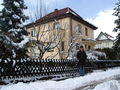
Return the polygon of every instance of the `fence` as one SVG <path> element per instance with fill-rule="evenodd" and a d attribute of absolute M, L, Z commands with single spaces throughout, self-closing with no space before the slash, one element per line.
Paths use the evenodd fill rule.
<path fill-rule="evenodd" d="M 74 77 L 78 75 L 79 69 L 77 65 L 78 61 L 79 60 L 69 60 L 51 59 L 46 59 L 40 60 L 38 59 L 34 60 L 28 59 L 12 60 L 11 59 L 3 60 L 0 59 L 0 84 L 8 83 L 13 82 L 17 82 L 22 81 L 26 82 L 28 81 L 32 81 L 44 79 L 49 79 L 60 76 L 61 77 Z M 88 60 L 86 64 L 86 71 L 92 71 L 94 69 L 104 69 L 108 67 L 120 66 L 120 61 L 118 60 L 104 60 L 96 61 L 92 61 Z"/>
<path fill-rule="evenodd" d="M 48 79 L 53 78 L 58 75 L 58 76 L 61 75 L 68 75 L 68 74 L 72 76 L 75 76 L 76 75 L 78 71 L 77 62 L 76 60 L 58 60 L 54 59 L 40 60 L 39 59 L 33 60 L 28 59 L 24 60 L 26 59 L 17 60 L 13 60 L 7 59 L 9 60 L 1 60 L 0 63 L 0 77 L 1 75 L 0 80 L 3 81 L 10 83 L 8 82 L 11 81 L 15 81 L 13 80 L 21 81 L 20 78 L 26 78 L 31 77 L 30 81 L 31 80 L 40 79 Z M 8 81 L 5 81 L 6 80 Z"/>

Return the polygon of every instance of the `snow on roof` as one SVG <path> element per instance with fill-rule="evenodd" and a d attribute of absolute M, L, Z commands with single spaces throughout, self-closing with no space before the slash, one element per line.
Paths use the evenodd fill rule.
<path fill-rule="evenodd" d="M 103 33 L 107 36 L 108 39 L 115 40 L 115 38 L 107 33 Z"/>
<path fill-rule="evenodd" d="M 111 40 L 115 40 L 115 38 L 107 33 L 106 32 L 104 33 L 105 32 L 100 32 L 100 33 L 96 39 L 96 40 L 100 40 L 99 39 L 103 34 L 107 39 Z"/>

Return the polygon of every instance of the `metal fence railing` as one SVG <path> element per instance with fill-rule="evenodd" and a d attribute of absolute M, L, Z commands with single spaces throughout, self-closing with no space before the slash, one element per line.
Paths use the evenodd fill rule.
<path fill-rule="evenodd" d="M 23 81 L 27 82 L 28 81 L 35 80 L 46 79 L 50 79 L 60 75 L 63 76 L 72 76 L 74 77 L 78 75 L 79 69 L 78 64 L 77 66 L 78 60 L 66 59 L 67 60 L 59 59 L 43 59 L 41 60 L 37 59 L 33 60 L 29 59 L 23 59 L 15 60 L 11 59 L 3 60 L 0 59 L 0 84 L 14 82 Z M 102 60 L 96 61 L 88 60 L 85 67 L 87 72 L 91 71 L 95 69 L 105 69 L 111 67 L 120 66 L 120 60 Z"/>

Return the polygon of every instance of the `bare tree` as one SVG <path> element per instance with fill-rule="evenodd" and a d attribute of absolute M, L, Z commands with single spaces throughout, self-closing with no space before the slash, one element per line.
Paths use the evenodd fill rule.
<path fill-rule="evenodd" d="M 40 52 L 39 57 L 40 58 L 42 58 L 44 54 L 48 51 L 52 49 L 54 49 L 59 45 L 61 41 L 64 36 L 63 37 L 64 33 L 60 30 L 52 30 L 54 29 L 47 31 L 44 32 L 44 30 L 41 34 L 40 33 L 38 38 L 37 36 L 37 45 Z M 53 55 L 48 56 L 51 57 L 55 55 Z M 48 36 L 50 37 L 45 37 Z M 56 54 L 57 56 L 57 51 Z"/>
<path fill-rule="evenodd" d="M 68 59 L 75 58 L 76 56 L 75 57 L 76 53 L 79 49 L 78 50 L 81 40 L 80 38 L 82 37 L 82 32 L 78 32 L 78 30 L 74 30 L 69 38 L 69 40 L 67 42 L 68 48 L 66 50 L 66 56 L 63 58 Z M 78 44 L 78 45 L 77 46 L 77 44 Z M 78 47 L 78 48 L 77 49 L 77 47 Z"/>
<path fill-rule="evenodd" d="M 34 34 L 34 38 L 31 38 L 31 48 L 33 47 L 37 47 L 37 49 L 38 57 L 36 58 L 42 59 L 46 53 L 47 53 L 51 50 L 52 50 L 56 49 L 54 55 L 52 52 L 49 56 L 48 54 L 46 58 L 53 58 L 59 54 L 58 51 L 57 47 L 59 46 L 60 48 L 60 44 L 64 36 L 64 32 L 63 29 L 65 29 L 66 25 L 62 26 L 62 27 L 58 25 L 57 27 L 53 28 L 53 24 L 57 22 L 56 18 L 52 23 L 41 24 L 41 22 L 38 23 L 40 24 L 38 25 L 35 24 L 39 22 L 37 22 L 36 21 L 44 16 L 47 10 L 45 5 L 44 7 L 44 4 L 42 0 L 37 0 L 37 4 L 35 10 L 36 12 L 34 14 L 34 18 L 31 14 L 30 17 L 30 19 L 32 23 L 35 36 Z"/>
<path fill-rule="evenodd" d="M 37 20 L 41 18 L 42 18 L 43 14 L 44 16 L 47 11 L 46 6 L 44 8 L 44 4 L 42 0 L 38 0 L 37 2 L 36 9 L 35 8 L 36 13 L 34 14 L 35 18 L 31 16 L 31 18 L 30 18 L 33 24 L 33 27 L 37 34 L 36 33 L 36 37 L 33 41 L 32 39 L 32 43 L 34 43 L 33 47 L 34 46 L 38 46 L 37 47 L 39 51 L 39 56 L 38 56 L 41 60 L 46 53 L 47 52 L 53 49 L 55 49 L 55 53 L 52 53 L 45 58 L 53 58 L 57 56 L 58 54 L 60 58 L 63 58 L 62 56 L 65 52 L 64 58 L 65 58 L 68 59 L 66 58 L 72 57 L 76 49 L 75 50 L 77 39 L 78 41 L 81 36 L 82 35 L 78 34 L 77 29 L 73 34 L 72 32 L 72 36 L 68 38 L 70 39 L 65 41 L 68 41 L 66 42 L 68 46 L 64 52 L 61 51 L 61 43 L 64 37 L 65 32 L 62 31 L 63 28 L 65 30 L 67 26 L 67 24 L 62 24 L 62 27 L 56 28 L 56 31 L 53 27 L 53 25 L 49 24 L 40 24 L 37 26 L 35 25 L 36 21 Z M 55 23 L 58 21 L 56 20 L 55 19 L 53 23 Z"/>

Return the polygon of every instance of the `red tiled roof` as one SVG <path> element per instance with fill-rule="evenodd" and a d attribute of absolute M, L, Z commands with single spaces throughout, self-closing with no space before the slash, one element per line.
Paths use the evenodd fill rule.
<path fill-rule="evenodd" d="M 44 22 L 44 23 L 48 21 L 53 20 L 56 18 L 60 18 L 58 17 L 64 18 L 60 16 L 67 16 L 67 15 L 73 17 L 74 17 L 75 20 L 77 20 L 82 23 L 94 29 L 97 29 L 97 27 L 93 25 L 86 21 L 75 12 L 71 9 L 69 8 L 63 8 L 65 9 L 55 10 L 55 11 L 48 14 L 40 19 L 36 20 L 35 25 L 36 23 L 36 25 Z M 25 26 L 28 27 L 32 25 L 33 23 L 29 24 Z M 72 15 L 73 16 L 71 16 L 71 15 Z"/>
<path fill-rule="evenodd" d="M 112 38 L 114 38 L 114 37 L 107 33 L 103 33 Z"/>
<path fill-rule="evenodd" d="M 96 39 L 97 40 L 99 41 L 100 36 L 103 35 L 108 39 L 111 40 L 115 40 L 115 38 L 107 33 L 106 32 L 104 33 L 105 32 L 100 32 L 100 33 Z"/>
<path fill-rule="evenodd" d="M 50 19 L 58 16 L 64 15 L 70 13 L 71 13 L 82 19 L 78 14 L 71 9 L 69 8 L 66 8 L 58 10 L 56 9 L 54 12 L 50 13 L 42 18 L 36 21 L 37 22 L 41 21 L 42 20 Z"/>

